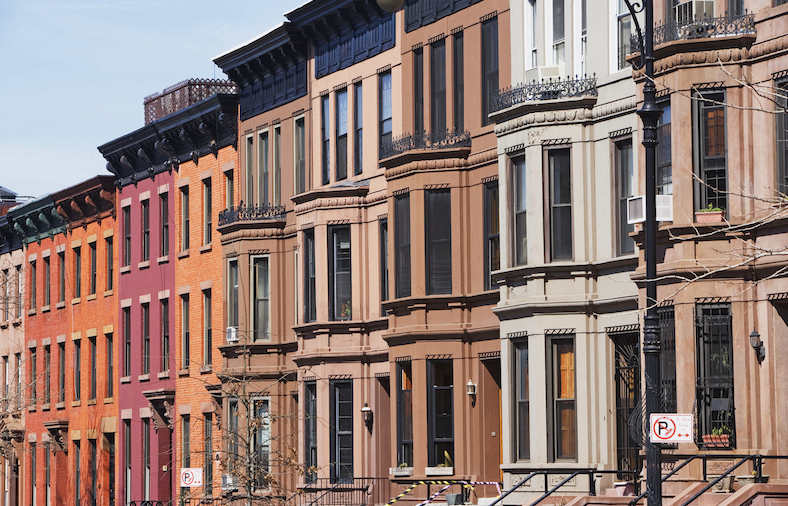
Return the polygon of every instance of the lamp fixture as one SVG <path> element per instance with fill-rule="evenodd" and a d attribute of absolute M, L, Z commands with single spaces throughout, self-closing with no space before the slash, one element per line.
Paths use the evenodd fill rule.
<path fill-rule="evenodd" d="M 361 409 L 361 411 L 363 420 L 366 427 L 371 432 L 372 428 L 373 416 L 373 412 L 366 401 Z"/>
<path fill-rule="evenodd" d="M 394 12 L 400 9 L 404 5 L 404 0 L 376 0 L 376 2 L 381 9 L 388 12 Z"/>
<path fill-rule="evenodd" d="M 470 396 L 474 396 L 475 397 L 477 393 L 477 384 L 473 383 L 471 379 L 469 379 L 466 385 L 466 394 Z"/>
<path fill-rule="evenodd" d="M 765 350 L 763 342 L 760 338 L 760 334 L 754 329 L 750 336 L 750 344 L 756 354 L 757 359 L 759 364 L 765 359 Z"/>

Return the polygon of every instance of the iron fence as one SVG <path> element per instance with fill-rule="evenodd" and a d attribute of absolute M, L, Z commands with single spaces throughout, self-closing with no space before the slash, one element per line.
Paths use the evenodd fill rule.
<path fill-rule="evenodd" d="M 387 478 L 354 478 L 335 481 L 327 478 L 318 478 L 312 483 L 306 485 L 298 496 L 297 502 L 298 506 L 363 506 L 388 503 L 395 494 L 391 493 L 395 485 Z"/>
<path fill-rule="evenodd" d="M 171 86 L 158 93 L 144 97 L 145 125 L 192 105 L 218 93 L 231 94 L 237 94 L 237 86 L 233 81 L 217 79 L 188 79 Z"/>
<path fill-rule="evenodd" d="M 139 500 L 137 501 L 129 501 L 124 504 L 127 506 L 171 506 L 172 502 L 171 500 L 162 501 L 160 500 Z"/>
<path fill-rule="evenodd" d="M 286 211 L 285 206 L 257 205 L 247 206 L 241 201 L 238 206 L 232 207 L 224 210 L 219 213 L 218 226 L 222 226 L 241 221 L 254 221 L 277 220 L 282 220 L 286 219 Z"/>
<path fill-rule="evenodd" d="M 522 84 L 500 90 L 492 98 L 492 111 L 496 112 L 525 102 L 534 101 L 550 100 L 586 96 L 594 96 L 598 94 L 595 76 L 590 77 L 586 76 L 582 78 L 577 77 L 573 79 L 569 77 L 565 79 L 550 80 L 539 82 L 534 81 L 530 84 Z"/>
<path fill-rule="evenodd" d="M 382 159 L 397 155 L 414 150 L 429 150 L 446 149 L 462 147 L 471 147 L 471 137 L 468 131 L 461 132 L 455 131 L 446 131 L 444 132 L 423 132 L 415 134 L 405 134 L 388 142 L 381 143 L 380 150 L 380 158 Z"/>
<path fill-rule="evenodd" d="M 728 15 L 717 17 L 697 16 L 688 21 L 671 21 L 657 24 L 654 28 L 654 47 L 673 41 L 752 34 L 756 34 L 754 15 L 746 12 L 740 15 Z M 636 34 L 632 34 L 630 46 L 633 53 L 641 52 L 641 44 Z"/>

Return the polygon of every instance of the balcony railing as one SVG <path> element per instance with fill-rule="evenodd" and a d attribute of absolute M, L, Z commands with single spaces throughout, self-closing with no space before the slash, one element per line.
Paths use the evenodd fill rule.
<path fill-rule="evenodd" d="M 654 27 L 654 47 L 673 41 L 730 36 L 756 34 L 754 15 L 745 12 L 745 14 L 716 17 L 696 17 L 690 21 L 659 23 Z M 640 39 L 633 33 L 630 46 L 633 54 L 641 52 Z"/>
<path fill-rule="evenodd" d="M 523 84 L 501 90 L 492 97 L 492 111 L 496 112 L 513 106 L 527 102 L 559 99 L 586 96 L 594 96 L 598 95 L 595 76 L 587 77 L 582 78 L 550 80 L 528 84 Z"/>
<path fill-rule="evenodd" d="M 219 214 L 218 226 L 223 226 L 242 221 L 253 221 L 282 220 L 286 219 L 286 211 L 285 206 L 259 205 L 247 206 L 241 201 L 238 206 L 229 208 L 222 211 Z"/>
<path fill-rule="evenodd" d="M 445 132 L 430 133 L 424 132 L 416 134 L 405 134 L 389 142 L 383 142 L 380 147 L 380 158 L 382 159 L 398 155 L 413 150 L 431 150 L 448 149 L 464 147 L 471 148 L 471 139 L 469 131 L 460 132 L 447 131 Z"/>
<path fill-rule="evenodd" d="M 158 93 L 153 94 L 144 98 L 145 118 L 145 125 L 192 105 L 218 93 L 231 94 L 237 93 L 237 85 L 230 80 L 210 79 L 189 79 L 171 86 Z"/>

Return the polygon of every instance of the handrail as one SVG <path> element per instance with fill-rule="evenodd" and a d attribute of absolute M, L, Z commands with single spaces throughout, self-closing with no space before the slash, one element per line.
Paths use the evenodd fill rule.
<path fill-rule="evenodd" d="M 534 502 L 528 506 L 535 506 L 543 500 L 549 496 L 559 488 L 572 479 L 580 474 L 582 474 L 586 471 L 576 471 L 556 485 L 548 491 L 547 491 L 538 499 Z M 589 488 L 593 487 L 593 475 L 589 475 Z M 590 489 L 589 495 L 594 496 L 595 494 L 595 489 L 593 494 Z"/>
<path fill-rule="evenodd" d="M 503 494 L 492 503 L 491 502 L 490 506 L 495 506 L 514 491 L 518 489 L 519 487 L 523 485 L 528 481 L 535 476 L 540 474 L 542 471 L 535 471 L 530 474 L 524 479 L 508 491 Z"/>
<path fill-rule="evenodd" d="M 746 462 L 754 458 L 756 456 L 746 456 L 728 470 L 721 474 L 720 474 L 718 478 L 711 482 L 690 498 L 689 500 L 682 504 L 682 506 L 686 506 L 688 505 L 727 476 L 733 471 Z M 705 465 L 704 467 L 704 475 L 705 473 Z"/>
<path fill-rule="evenodd" d="M 532 472 L 517 484 L 494 501 L 490 506 L 495 506 L 510 494 L 519 488 L 535 476 L 541 475 L 545 476 L 545 494 L 535 502 L 528 506 L 534 506 L 549 496 L 573 478 L 579 475 L 587 474 L 589 478 L 589 496 L 596 496 L 596 485 L 594 479 L 596 474 L 628 474 L 637 475 L 638 471 L 618 470 L 604 470 L 589 468 L 576 470 L 570 469 L 554 469 L 541 469 Z M 573 473 L 572 474 L 548 491 L 547 477 L 551 475 L 568 473 L 567 472 Z"/>

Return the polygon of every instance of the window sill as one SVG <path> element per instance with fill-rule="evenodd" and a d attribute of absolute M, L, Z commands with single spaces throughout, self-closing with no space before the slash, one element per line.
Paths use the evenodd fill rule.
<path fill-rule="evenodd" d="M 65 407 L 65 402 L 59 402 L 55 404 L 56 409 L 59 410 L 64 409 Z"/>
<path fill-rule="evenodd" d="M 10 322 L 8 320 L 4 320 L 6 321 L 0 322 L 0 329 L 5 329 L 9 327 Z"/>
<path fill-rule="evenodd" d="M 66 305 L 65 301 L 61 301 L 57 303 L 55 307 L 57 308 L 55 309 L 62 309 L 66 307 Z"/>
<path fill-rule="evenodd" d="M 49 312 L 51 308 L 50 309 L 50 305 L 46 305 L 41 307 L 41 312 L 44 313 Z"/>
<path fill-rule="evenodd" d="M 187 368 L 185 369 L 180 369 L 177 371 L 177 375 L 180 377 L 188 376 L 189 374 L 189 369 Z"/>
<path fill-rule="evenodd" d="M 148 261 L 138 262 L 138 268 L 139 270 L 146 269 L 150 267 L 150 262 Z"/>
<path fill-rule="evenodd" d="M 44 404 L 43 403 L 41 407 L 42 411 L 49 411 L 50 409 L 50 404 L 48 403 Z"/>
<path fill-rule="evenodd" d="M 183 250 L 177 254 L 177 258 L 180 259 L 188 257 L 190 253 L 189 249 L 185 249 L 187 250 Z"/>
<path fill-rule="evenodd" d="M 389 474 L 394 477 L 408 477 L 413 475 L 414 469 L 413 467 L 398 467 L 389 469 Z"/>
<path fill-rule="evenodd" d="M 88 295 L 86 299 L 88 301 L 96 300 L 97 296 L 96 294 L 90 294 L 92 295 Z"/>
<path fill-rule="evenodd" d="M 114 397 L 105 397 L 103 401 L 104 404 L 109 404 L 114 403 Z"/>
<path fill-rule="evenodd" d="M 200 367 L 199 372 L 202 374 L 210 373 L 213 372 L 213 368 L 212 364 L 207 364 L 209 365 L 204 365 Z"/>
<path fill-rule="evenodd" d="M 120 377 L 119 382 L 122 384 L 126 384 L 131 382 L 131 380 L 130 376 Z"/>
<path fill-rule="evenodd" d="M 22 320 L 21 317 L 13 320 L 12 325 L 15 327 L 19 326 L 22 324 Z"/>
<path fill-rule="evenodd" d="M 119 272 L 122 274 L 129 273 L 131 270 L 131 266 L 129 265 L 125 266 L 121 266 Z"/>
<path fill-rule="evenodd" d="M 111 289 L 104 292 L 103 295 L 105 297 L 113 296 L 114 294 L 114 290 Z"/>
<path fill-rule="evenodd" d="M 141 382 L 146 382 L 150 381 L 150 374 L 144 374 L 138 376 L 138 381 Z"/>
<path fill-rule="evenodd" d="M 27 410 L 29 412 L 34 412 L 36 411 L 36 407 L 34 404 L 33 406 L 29 406 Z"/>
<path fill-rule="evenodd" d="M 425 476 L 450 476 L 454 475 L 454 467 L 425 467 L 424 472 Z"/>
<path fill-rule="evenodd" d="M 200 253 L 210 252 L 212 249 L 212 244 L 207 244 L 200 247 L 199 250 Z"/>
<path fill-rule="evenodd" d="M 71 407 L 80 407 L 81 405 L 81 400 L 76 400 L 71 402 Z"/>
<path fill-rule="evenodd" d="M 32 316 L 36 314 L 37 312 L 37 310 L 35 309 L 30 309 L 27 311 L 27 315 L 30 316 Z"/>
<path fill-rule="evenodd" d="M 159 264 L 168 263 L 169 261 L 169 255 L 164 255 L 166 256 L 161 256 L 157 258 L 157 263 Z"/>
<path fill-rule="evenodd" d="M 88 407 L 89 406 L 98 404 L 96 399 L 89 399 L 87 402 Z"/>
<path fill-rule="evenodd" d="M 72 305 L 79 304 L 81 302 L 81 298 L 79 297 L 75 298 L 73 298 L 71 302 Z"/>
<path fill-rule="evenodd" d="M 169 379 L 170 377 L 170 371 L 168 370 L 166 371 L 164 371 L 157 374 L 157 378 L 160 379 Z"/>

